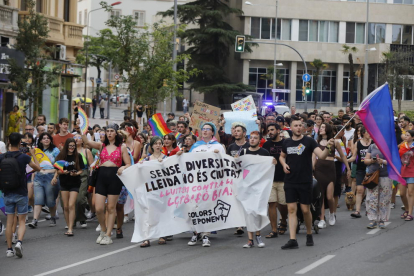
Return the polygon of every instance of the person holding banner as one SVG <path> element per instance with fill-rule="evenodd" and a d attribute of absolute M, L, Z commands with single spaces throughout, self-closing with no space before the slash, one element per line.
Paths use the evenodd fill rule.
<path fill-rule="evenodd" d="M 328 156 L 330 148 L 334 146 L 334 138 L 329 140 L 324 150 L 320 149 L 316 141 L 309 137 L 302 135 L 302 122 L 297 116 L 291 116 L 291 123 L 292 137 L 288 139 L 284 140 L 281 154 L 279 160 L 283 167 L 285 174 L 285 183 L 284 187 L 286 198 L 286 202 L 288 206 L 288 212 L 290 239 L 285 245 L 280 248 L 285 249 L 298 249 L 298 243 L 296 239 L 297 217 L 297 202 L 299 201 L 304 218 L 307 231 L 307 237 L 306 246 L 314 246 L 312 234 L 312 216 L 310 210 L 310 205 L 312 198 L 312 155 L 313 153 L 320 159 L 324 160 Z"/>
<path fill-rule="evenodd" d="M 247 155 L 251 155 L 270 156 L 269 152 L 265 149 L 259 147 L 261 138 L 260 137 L 260 133 L 257 131 L 253 131 L 250 133 L 249 144 L 249 148 L 245 149 L 244 149 L 240 152 L 239 156 Z M 248 243 L 247 243 L 242 247 L 245 248 L 250 248 L 254 246 L 253 233 L 247 229 L 248 231 Z M 259 248 L 261 248 L 265 247 L 265 243 L 262 241 L 262 237 L 261 236 L 260 231 L 256 231 L 256 240 Z M 273 164 L 276 165 L 277 163 L 276 159 L 273 158 Z"/>
<path fill-rule="evenodd" d="M 205 122 L 201 128 L 201 140 L 197 142 L 191 147 L 190 152 L 212 152 L 217 153 L 226 154 L 223 146 L 212 138 L 217 134 L 216 127 L 212 122 Z M 196 245 L 198 240 L 202 239 L 202 247 L 210 247 L 210 241 L 208 235 L 211 233 L 207 232 L 200 233 L 194 232 L 193 231 L 193 235 L 191 239 L 187 244 L 191 246 Z"/>
<path fill-rule="evenodd" d="M 164 145 L 162 148 L 162 153 L 168 157 L 171 156 L 175 155 L 180 149 L 177 145 L 176 139 L 173 133 L 169 133 L 169 134 L 164 135 L 163 139 Z"/>
<path fill-rule="evenodd" d="M 142 161 L 140 161 L 141 165 L 144 161 L 157 161 L 162 162 L 163 159 L 167 158 L 167 156 L 163 154 L 162 150 L 163 146 L 161 137 L 156 136 L 151 139 L 151 140 L 149 145 L 153 154 L 151 154 Z M 167 242 L 167 237 L 160 237 L 158 243 L 160 245 L 165 245 Z M 140 246 L 142 248 L 148 247 L 151 245 L 149 240 L 145 240 Z"/>
<path fill-rule="evenodd" d="M 244 149 L 248 149 L 250 145 L 249 144 L 246 139 L 246 133 L 247 131 L 245 126 L 241 123 L 240 123 L 234 127 L 234 133 L 235 142 L 228 146 L 227 150 L 227 154 L 233 157 L 238 156 L 240 156 L 240 152 Z"/>
<path fill-rule="evenodd" d="M 117 133 L 118 129 L 118 125 L 114 123 L 108 125 L 105 132 L 105 138 L 104 143 L 100 143 L 88 140 L 86 135 L 82 135 L 82 139 L 85 145 L 100 151 L 100 166 L 95 189 L 95 204 L 96 212 L 101 229 L 101 231 L 96 241 L 97 244 L 106 245 L 112 244 L 111 233 L 115 222 L 116 206 L 123 184 L 117 176 L 116 174 L 121 175 L 124 170 L 130 166 L 131 162 L 126 146 L 121 143 L 123 143 L 122 139 Z M 107 199 L 107 207 L 108 217 L 107 224 L 105 224 L 105 202 Z M 121 166 L 123 161 L 126 166 Z"/>

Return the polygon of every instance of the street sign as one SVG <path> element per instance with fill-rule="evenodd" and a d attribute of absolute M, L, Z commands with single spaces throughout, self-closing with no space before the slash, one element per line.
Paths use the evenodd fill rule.
<path fill-rule="evenodd" d="M 303 74 L 302 78 L 304 82 L 309 82 L 311 80 L 311 76 L 310 75 L 306 73 L 307 74 Z"/>
<path fill-rule="evenodd" d="M 90 81 L 93 82 L 94 82 L 94 77 L 90 77 Z"/>
<path fill-rule="evenodd" d="M 115 80 L 119 80 L 120 76 L 119 74 L 115 74 L 114 77 Z"/>
<path fill-rule="evenodd" d="M 96 81 L 97 84 L 101 84 L 102 82 L 101 78 L 97 78 Z"/>

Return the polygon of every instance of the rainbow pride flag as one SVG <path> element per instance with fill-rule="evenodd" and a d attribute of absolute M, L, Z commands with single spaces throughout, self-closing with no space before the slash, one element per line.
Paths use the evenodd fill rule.
<path fill-rule="evenodd" d="M 179 139 L 179 138 L 181 135 L 180 131 L 179 133 L 178 131 L 175 135 L 175 138 L 178 139 Z"/>
<path fill-rule="evenodd" d="M 163 118 L 162 117 L 161 113 L 156 113 L 158 114 L 154 114 L 148 121 L 148 123 L 150 126 L 151 127 L 153 136 L 156 136 L 163 137 L 163 136 L 172 132 L 167 126 Z"/>
<path fill-rule="evenodd" d="M 64 160 L 58 160 L 60 161 L 56 161 L 53 166 L 62 172 L 64 171 L 64 167 L 67 166 L 67 162 Z"/>

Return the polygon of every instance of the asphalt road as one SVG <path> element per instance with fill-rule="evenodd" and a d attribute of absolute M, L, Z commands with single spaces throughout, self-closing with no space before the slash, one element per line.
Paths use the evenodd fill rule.
<path fill-rule="evenodd" d="M 203 248 L 201 244 L 191 247 L 187 244 L 192 234 L 186 233 L 175 236 L 173 241 L 165 245 L 158 245 L 155 241 L 150 248 L 142 248 L 130 242 L 134 226 L 133 221 L 124 225 L 124 239 L 114 239 L 114 244 L 107 246 L 95 244 L 97 221 L 89 222 L 87 229 L 75 229 L 73 237 L 63 236 L 65 223 L 62 212 L 55 228 L 48 227 L 48 221 L 41 221 L 37 229 L 28 229 L 23 243 L 23 259 L 6 258 L 6 246 L 4 242 L 0 256 L 0 275 L 137 275 L 141 276 L 148 275 L 199 275 L 293 275 L 297 274 L 320 275 L 413 275 L 413 270 L 410 266 L 414 245 L 412 235 L 414 222 L 406 222 L 399 218 L 401 212 L 399 198 L 397 198 L 397 208 L 392 211 L 391 219 L 385 230 L 370 230 L 366 228 L 368 221 L 366 217 L 356 219 L 350 218 L 350 212 L 345 210 L 343 201 L 337 215 L 338 220 L 335 226 L 320 230 L 320 234 L 314 235 L 315 247 L 305 247 L 305 230 L 298 235 L 299 249 L 284 251 L 279 248 L 290 238 L 287 234 L 274 239 L 264 239 L 267 247 L 246 249 L 241 247 L 247 242 L 247 235 L 237 237 L 233 235 L 234 229 L 219 231 L 217 235 L 211 235 L 211 248 Z M 5 216 L 1 214 L 0 218 L 5 224 Z M 268 234 L 269 226 L 264 229 L 263 233 Z M 1 240 L 6 239 L 2 235 Z"/>

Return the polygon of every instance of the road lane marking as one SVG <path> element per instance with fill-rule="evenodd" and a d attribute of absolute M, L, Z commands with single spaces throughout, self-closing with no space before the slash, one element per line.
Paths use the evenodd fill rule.
<path fill-rule="evenodd" d="M 383 229 L 377 228 L 378 229 L 374 229 L 366 233 L 369 234 L 371 235 L 376 233 L 380 231 L 380 230 L 384 230 Z M 392 222 L 385 222 L 385 226 L 387 226 Z"/>
<path fill-rule="evenodd" d="M 319 260 L 300 270 L 295 273 L 296 274 L 304 274 L 317 267 L 326 262 L 335 257 L 335 255 L 328 255 Z"/>
<path fill-rule="evenodd" d="M 74 267 L 90 262 L 109 256 L 134 248 L 139 246 L 141 244 L 138 244 L 130 246 L 117 250 L 98 256 L 82 261 L 69 265 L 59 268 L 49 271 L 40 274 L 34 275 L 37 276 L 43 276 L 53 274 L 60 271 L 68 269 Z"/>

